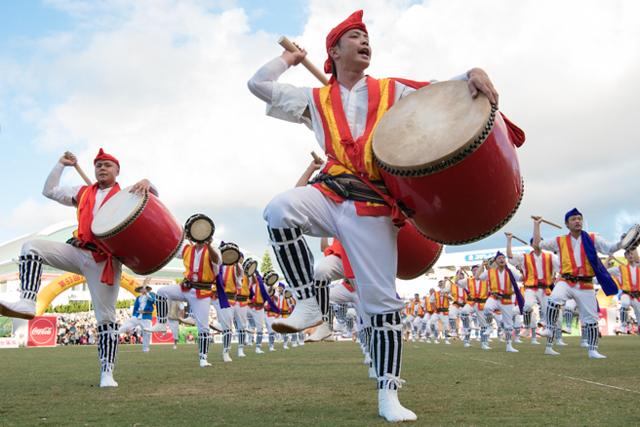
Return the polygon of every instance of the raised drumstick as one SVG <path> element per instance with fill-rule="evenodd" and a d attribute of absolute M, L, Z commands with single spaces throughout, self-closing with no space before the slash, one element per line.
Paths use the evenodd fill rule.
<path fill-rule="evenodd" d="M 305 57 L 301 63 L 306 68 L 325 86 L 329 84 L 329 82 L 324 73 L 323 73 L 309 61 L 309 59 Z M 277 42 L 286 50 L 290 52 L 296 52 L 301 50 L 296 46 L 285 36 L 281 36 Z"/>
<path fill-rule="evenodd" d="M 542 222 L 557 228 L 560 229 L 562 229 L 562 226 L 556 224 L 552 222 L 545 219 L 541 218 L 541 222 Z M 536 217 L 532 216 L 531 217 L 532 219 L 536 219 Z"/>
<path fill-rule="evenodd" d="M 526 245 L 529 245 L 529 243 L 518 237 L 512 234 L 511 233 L 512 238 Z M 509 233 L 505 233 L 506 236 Z"/>
<path fill-rule="evenodd" d="M 324 160 L 320 157 L 313 151 L 312 150 L 311 154 L 313 158 L 316 163 L 324 163 Z"/>
<path fill-rule="evenodd" d="M 76 164 L 75 162 L 74 167 L 78 173 L 85 182 L 89 186 L 93 185 L 92 181 L 87 176 L 79 165 L 76 159 Z M 68 155 L 72 156 L 72 155 L 69 151 L 65 152 L 65 157 L 68 157 Z"/>

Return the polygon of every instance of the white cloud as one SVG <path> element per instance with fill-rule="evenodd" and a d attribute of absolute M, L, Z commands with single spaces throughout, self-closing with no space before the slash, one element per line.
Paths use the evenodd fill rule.
<path fill-rule="evenodd" d="M 142 177 L 150 177 L 171 209 L 188 212 L 190 206 L 212 209 L 259 210 L 275 193 L 293 185 L 309 160 L 308 152 L 317 148 L 312 134 L 306 128 L 264 117 L 264 105 L 246 90 L 246 81 L 260 65 L 281 52 L 275 41 L 279 36 L 249 29 L 248 17 L 253 13 L 221 2 L 188 1 L 90 2 L 51 0 L 52 4 L 75 15 L 81 24 L 75 33 L 57 35 L 40 41 L 32 65 L 26 68 L 24 99 L 31 100 L 30 91 L 44 90 L 56 95 L 53 106 L 29 105 L 28 111 L 38 122 L 41 146 L 55 154 L 75 146 L 86 169 L 99 146 L 119 155 L 123 167 L 121 181 L 127 185 Z M 537 212 L 559 219 L 567 208 L 577 205 L 600 226 L 612 221 L 611 216 L 622 208 L 640 210 L 640 202 L 627 196 L 627 182 L 637 182 L 637 162 L 633 157 L 640 119 L 635 99 L 640 90 L 636 77 L 639 73 L 640 29 L 634 18 L 640 15 L 640 3 L 629 1 L 495 1 L 473 2 L 434 0 L 415 5 L 407 1 L 374 0 L 366 3 L 365 16 L 374 50 L 372 76 L 401 76 L 418 79 L 445 79 L 479 65 L 489 72 L 501 93 L 502 110 L 527 131 L 528 141 L 519 152 L 526 184 L 525 201 L 510 228 L 530 230 L 529 213 Z M 324 59 L 324 38 L 329 29 L 363 3 L 359 1 L 314 1 L 309 2 L 309 17 L 301 35 L 289 34 L 308 49 L 310 58 L 320 67 Z M 317 84 L 301 66 L 288 72 L 282 80 L 301 85 Z M 262 230 L 261 218 L 257 218 L 246 230 Z M 246 228 L 228 223 L 227 231 Z M 226 7 L 222 12 L 211 12 L 213 6 Z"/>

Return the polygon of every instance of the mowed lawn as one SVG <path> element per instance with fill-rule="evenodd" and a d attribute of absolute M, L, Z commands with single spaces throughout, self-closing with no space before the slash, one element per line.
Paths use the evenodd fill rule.
<path fill-rule="evenodd" d="M 354 342 L 306 344 L 285 352 L 279 343 L 276 352 L 257 356 L 250 347 L 245 358 L 224 365 L 220 359 L 220 345 L 213 345 L 210 357 L 213 367 L 202 369 L 197 366 L 196 345 L 180 345 L 176 351 L 169 346 L 153 346 L 150 353 L 142 354 L 140 346 L 122 346 L 116 371 L 117 389 L 101 389 L 97 386 L 99 377 L 96 347 L 0 350 L 0 425 L 73 425 L 176 426 L 232 425 L 245 426 L 358 426 L 387 425 L 377 415 L 377 398 L 373 380 L 368 379 L 359 348 Z M 568 339 L 570 346 L 559 348 L 561 357 L 543 356 L 543 347 L 519 343 L 520 354 L 504 353 L 504 344 L 494 340 L 493 350 L 485 352 L 478 348 L 464 349 L 459 341 L 448 346 L 422 343 L 406 343 L 403 377 L 408 382 L 400 392 L 402 402 L 418 414 L 418 425 L 564 425 L 575 426 L 598 425 L 640 425 L 640 337 L 606 337 L 601 344 L 601 351 L 610 357 L 605 360 L 589 360 L 575 337 Z"/>

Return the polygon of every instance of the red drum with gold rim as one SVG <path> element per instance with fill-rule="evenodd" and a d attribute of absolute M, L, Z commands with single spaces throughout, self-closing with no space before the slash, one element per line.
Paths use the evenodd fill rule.
<path fill-rule="evenodd" d="M 525 139 L 521 130 L 503 118 L 482 94 L 472 100 L 466 81 L 448 81 L 429 85 L 403 98 L 382 117 L 373 137 L 373 150 L 384 180 L 392 196 L 411 210 L 416 227 L 432 240 L 447 244 L 464 244 L 484 238 L 501 228 L 514 214 L 523 196 L 523 184 L 514 144 L 521 145 Z M 521 140 L 512 141 L 512 134 Z"/>
<path fill-rule="evenodd" d="M 101 243 L 117 258 L 134 272 L 141 275 L 147 275 L 157 271 L 166 265 L 175 255 L 180 248 L 183 240 L 183 229 L 173 216 L 157 197 L 150 193 L 143 196 L 129 192 L 129 187 L 116 194 L 103 204 L 95 216 L 92 225 L 92 232 Z"/>
<path fill-rule="evenodd" d="M 397 238 L 397 263 L 397 277 L 404 280 L 408 280 L 416 278 L 424 274 L 437 262 L 442 250 L 442 245 L 427 238 L 409 221 L 400 229 Z"/>

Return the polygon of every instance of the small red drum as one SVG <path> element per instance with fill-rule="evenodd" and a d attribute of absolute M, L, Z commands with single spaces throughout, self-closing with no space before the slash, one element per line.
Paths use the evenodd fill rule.
<path fill-rule="evenodd" d="M 417 228 L 432 240 L 447 244 L 464 244 L 484 238 L 500 229 L 515 213 L 523 195 L 523 185 L 514 143 L 510 138 L 509 129 L 522 132 L 509 122 L 509 127 L 483 94 L 472 100 L 466 81 L 448 81 L 429 85 L 402 99 L 385 114 L 378 124 L 373 139 L 373 150 L 384 180 L 392 196 L 414 212 L 412 218 Z"/>
<path fill-rule="evenodd" d="M 92 232 L 108 249 L 119 260 L 137 274 L 146 275 L 156 272 L 167 264 L 175 255 L 180 248 L 183 240 L 183 229 L 173 216 L 157 197 L 149 192 L 144 196 L 137 195 L 129 192 L 130 187 L 119 192 L 109 199 L 99 210 L 95 216 L 92 225 Z"/>
<path fill-rule="evenodd" d="M 398 256 L 397 275 L 398 279 L 408 280 L 416 278 L 426 273 L 437 261 L 442 251 L 442 245 L 433 241 L 422 235 L 410 221 L 407 221 L 403 227 L 399 231 L 397 239 L 397 252 Z"/>

